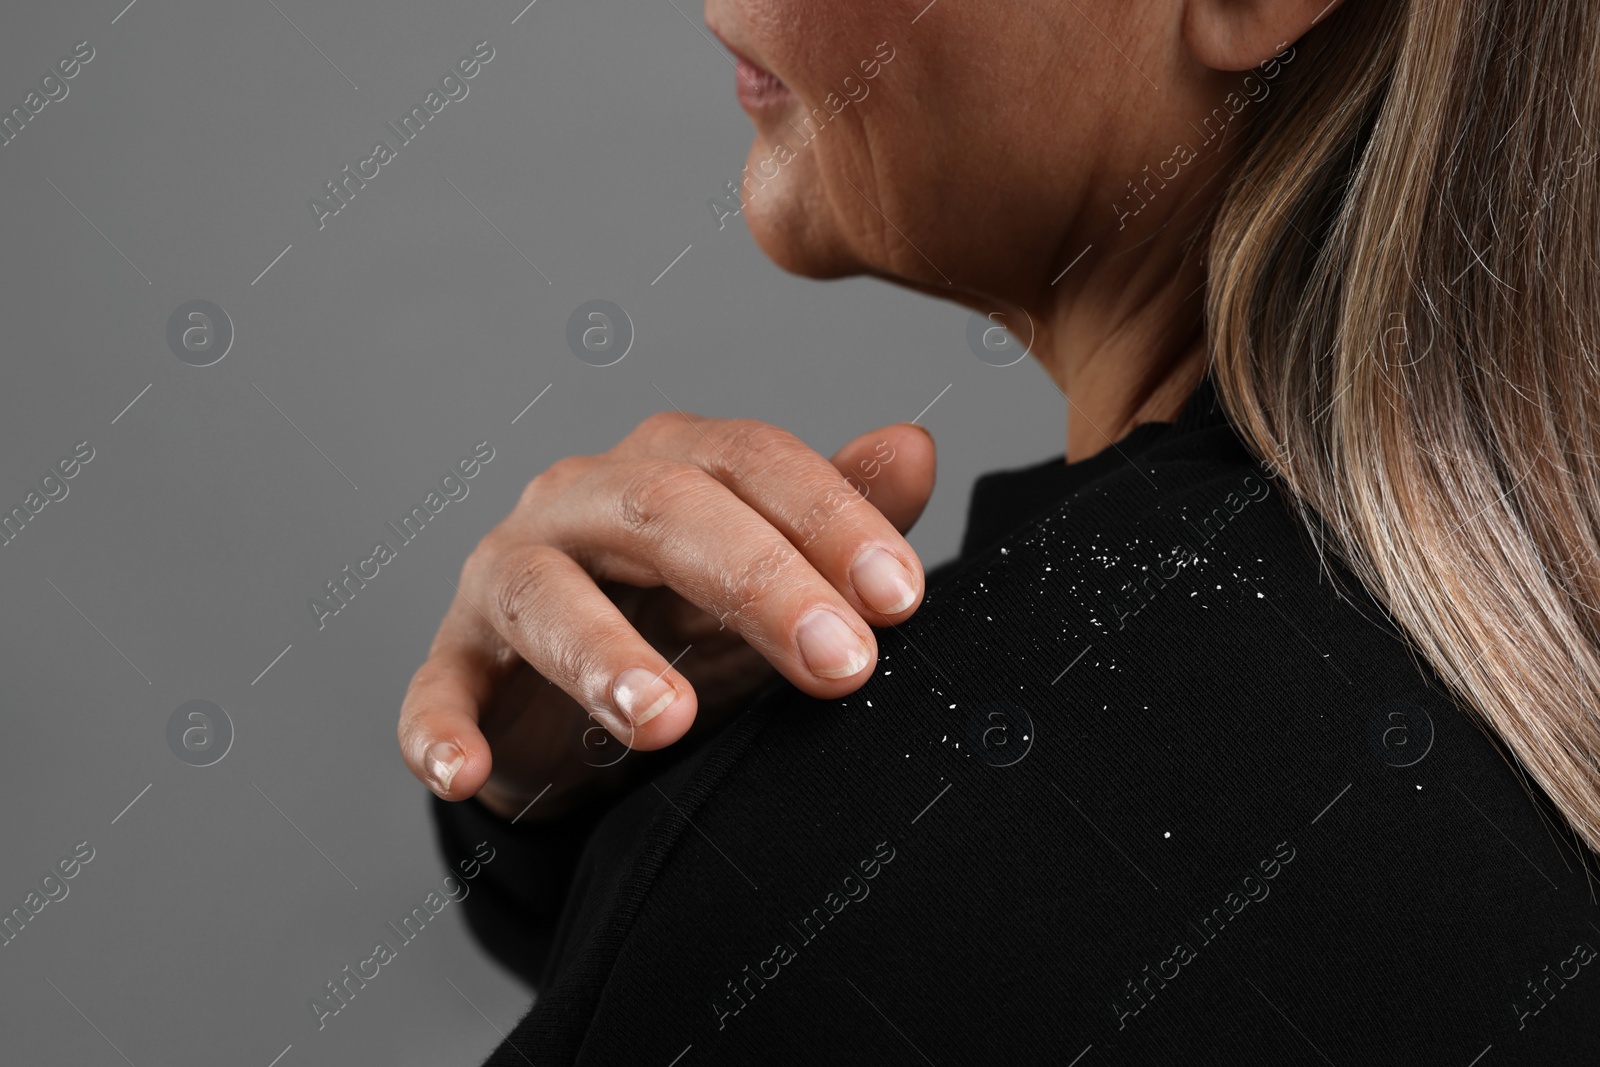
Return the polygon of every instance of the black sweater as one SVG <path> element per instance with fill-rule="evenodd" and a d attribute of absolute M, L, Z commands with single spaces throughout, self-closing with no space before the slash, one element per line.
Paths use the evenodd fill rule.
<path fill-rule="evenodd" d="M 823 702 L 779 682 L 632 794 L 554 825 L 507 825 L 474 802 L 434 805 L 446 853 L 463 855 L 485 839 L 497 850 L 466 904 L 477 937 L 540 990 L 537 1001 L 489 1064 L 1018 1064 L 1273 1063 L 1497 1065 L 1600 1064 L 1600 920 L 1583 851 L 1542 795 L 1409 652 L 1390 619 L 1343 570 L 1327 571 L 1270 479 L 1250 460 L 1204 382 L 1174 424 L 1145 424 L 1095 458 L 985 476 L 976 484 L 961 556 L 931 573 L 927 601 L 906 624 L 879 632 L 879 668 L 856 694 Z"/>

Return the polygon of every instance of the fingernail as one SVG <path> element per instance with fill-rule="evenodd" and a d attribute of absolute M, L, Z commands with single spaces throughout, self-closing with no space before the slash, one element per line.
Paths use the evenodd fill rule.
<path fill-rule="evenodd" d="M 428 774 L 433 778 L 440 793 L 448 793 L 454 776 L 464 763 L 464 755 L 456 745 L 447 741 L 439 741 L 430 746 L 425 755 L 425 763 Z"/>
<path fill-rule="evenodd" d="M 870 654 L 866 646 L 850 627 L 833 611 L 818 608 L 804 617 L 797 628 L 797 639 L 802 656 L 811 672 L 823 678 L 842 678 L 856 674 L 869 663 Z"/>
<path fill-rule="evenodd" d="M 676 692 L 672 685 L 655 673 L 642 668 L 630 668 L 618 676 L 613 687 L 613 702 L 635 727 L 642 726 L 667 709 L 676 697 Z"/>
<path fill-rule="evenodd" d="M 853 587 L 867 605 L 885 614 L 896 614 L 908 607 L 916 599 L 916 590 L 909 572 L 894 556 L 882 549 L 874 547 L 861 552 L 850 569 L 849 576 Z"/>

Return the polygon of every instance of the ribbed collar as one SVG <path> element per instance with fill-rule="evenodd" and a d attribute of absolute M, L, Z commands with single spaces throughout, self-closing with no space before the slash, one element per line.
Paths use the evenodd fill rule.
<path fill-rule="evenodd" d="M 1227 424 L 1227 419 L 1218 396 L 1211 373 L 1208 369 L 1171 425 L 1174 431 L 1180 433 Z"/>

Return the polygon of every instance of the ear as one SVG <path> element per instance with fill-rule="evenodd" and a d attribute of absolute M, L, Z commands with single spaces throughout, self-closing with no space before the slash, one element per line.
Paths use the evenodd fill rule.
<path fill-rule="evenodd" d="M 1344 0 L 1188 0 L 1185 7 L 1183 32 L 1186 45 L 1196 60 L 1212 70 L 1243 71 L 1262 64 L 1334 12 Z"/>

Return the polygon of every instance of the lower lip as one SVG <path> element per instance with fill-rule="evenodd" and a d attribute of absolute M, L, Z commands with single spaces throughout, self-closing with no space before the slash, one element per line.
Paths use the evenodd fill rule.
<path fill-rule="evenodd" d="M 784 105 L 792 99 L 792 93 L 788 86 L 773 74 L 740 58 L 737 64 L 737 86 L 740 103 L 747 111 L 763 111 Z"/>

